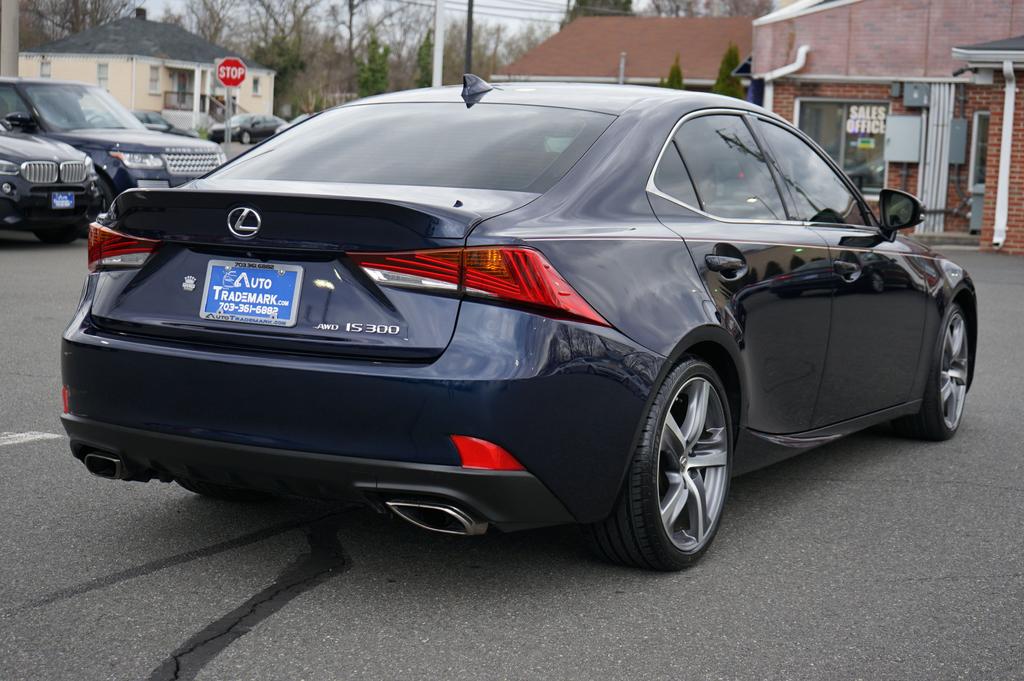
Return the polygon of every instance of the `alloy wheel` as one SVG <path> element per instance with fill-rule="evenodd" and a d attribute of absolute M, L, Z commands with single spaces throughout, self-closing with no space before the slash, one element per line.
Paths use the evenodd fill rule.
<path fill-rule="evenodd" d="M 671 401 L 662 430 L 659 447 L 658 491 L 661 519 L 668 536 L 679 549 L 690 552 L 700 549 L 707 541 L 721 514 L 728 481 L 728 431 L 722 400 L 714 386 L 705 378 L 693 377 L 681 386 Z"/>
<path fill-rule="evenodd" d="M 966 326 L 963 316 L 956 311 L 949 319 L 944 334 L 939 383 L 941 408 L 946 427 L 952 430 L 958 426 L 964 408 L 968 377 L 968 351 L 966 333 Z"/>

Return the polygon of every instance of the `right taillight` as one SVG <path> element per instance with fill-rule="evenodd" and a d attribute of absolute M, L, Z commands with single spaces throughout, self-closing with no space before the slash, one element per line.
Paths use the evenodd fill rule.
<path fill-rule="evenodd" d="M 608 322 L 587 303 L 537 250 L 515 246 L 488 246 L 453 249 L 437 249 L 407 252 L 375 253 L 348 253 L 376 283 L 385 285 L 449 291 L 533 308 L 553 316 L 607 326 Z"/>
<path fill-rule="evenodd" d="M 108 269 L 129 268 L 140 267 L 159 246 L 161 241 L 122 234 L 94 222 L 89 228 L 88 247 L 88 267 L 91 272 Z"/>

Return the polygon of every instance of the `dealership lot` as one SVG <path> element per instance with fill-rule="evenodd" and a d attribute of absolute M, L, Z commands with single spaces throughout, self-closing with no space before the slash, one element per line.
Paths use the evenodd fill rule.
<path fill-rule="evenodd" d="M 722 529 L 712 550 L 698 566 L 680 574 L 651 574 L 593 562 L 571 526 L 467 540 L 424 533 L 393 519 L 321 501 L 294 500 L 238 505 L 199 498 L 173 485 L 121 483 L 93 478 L 70 456 L 60 430 L 59 335 L 74 308 L 85 272 L 85 242 L 55 247 L 10 233 L 0 235 L 0 339 L 0 679 L 281 679 L 644 678 L 891 679 L 1020 678 L 1024 675 L 1024 464 L 1021 457 L 1024 428 L 1019 392 L 1024 382 L 1021 298 L 1024 294 L 1024 259 L 959 251 L 951 254 L 972 273 L 979 288 L 981 336 L 976 380 L 961 433 L 952 441 L 935 445 L 897 439 L 885 428 L 874 429 L 734 481 Z M 125 391 L 146 376 L 111 376 Z"/>

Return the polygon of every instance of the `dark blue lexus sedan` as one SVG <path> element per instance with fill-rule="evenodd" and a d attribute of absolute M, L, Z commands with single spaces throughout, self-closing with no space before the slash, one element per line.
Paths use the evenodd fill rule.
<path fill-rule="evenodd" d="M 514 84 L 494 87 L 467 75 L 466 86 L 398 93 L 352 103 L 310 118 L 204 177 L 177 189 L 127 191 L 90 230 L 88 281 L 78 310 L 62 340 L 64 422 L 74 455 L 95 475 L 116 479 L 173 481 L 194 492 L 238 501 L 288 493 L 355 500 L 432 530 L 462 534 L 579 522 L 597 553 L 615 562 L 663 570 L 681 569 L 704 554 L 720 525 L 731 477 L 877 423 L 890 421 L 905 435 L 937 440 L 952 437 L 960 424 L 974 364 L 978 322 L 973 284 L 963 269 L 897 232 L 921 221 L 921 204 L 906 193 L 884 189 L 876 216 L 843 172 L 808 138 L 775 115 L 735 99 L 644 87 Z"/>

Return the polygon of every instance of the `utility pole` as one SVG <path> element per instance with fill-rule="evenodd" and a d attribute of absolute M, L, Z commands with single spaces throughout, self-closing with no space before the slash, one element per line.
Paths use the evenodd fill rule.
<path fill-rule="evenodd" d="M 472 73 L 473 39 L 473 10 L 474 0 L 467 0 L 467 16 L 466 31 L 465 60 L 464 73 Z"/>
<path fill-rule="evenodd" d="M 19 0 L 1 0 L 0 5 L 0 76 L 18 76 L 19 45 Z"/>
<path fill-rule="evenodd" d="M 435 18 L 433 56 L 433 63 L 432 86 L 437 87 L 442 86 L 443 68 L 443 59 L 445 35 L 445 24 L 443 0 L 435 0 Z"/>

